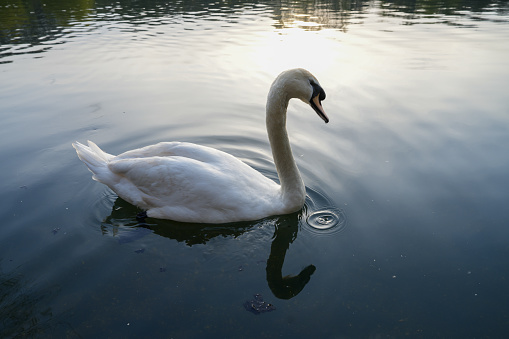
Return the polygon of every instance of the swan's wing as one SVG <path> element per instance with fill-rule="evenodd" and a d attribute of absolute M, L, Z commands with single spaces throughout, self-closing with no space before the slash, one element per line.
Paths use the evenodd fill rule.
<path fill-rule="evenodd" d="M 108 164 L 109 168 L 119 179 L 112 189 L 120 196 L 126 200 L 150 212 L 158 210 L 159 216 L 154 212 L 151 216 L 162 217 L 175 220 L 197 221 L 204 220 L 226 219 L 243 214 L 247 214 L 245 221 L 255 214 L 257 209 L 265 209 L 278 191 L 278 185 L 272 181 L 234 157 L 224 153 L 225 157 L 219 163 L 213 162 L 209 163 L 181 156 L 153 157 L 122 159 L 115 158 Z"/>
<path fill-rule="evenodd" d="M 161 142 L 156 144 L 128 151 L 117 156 L 116 159 L 127 159 L 153 157 L 172 157 L 174 156 L 187 158 L 209 163 L 219 163 L 234 157 L 226 153 L 210 147 L 184 142 Z"/>
<path fill-rule="evenodd" d="M 116 158 L 107 165 L 111 171 L 121 179 L 115 189 L 119 195 L 134 196 L 126 200 L 134 200 L 134 203 L 141 206 L 159 206 L 166 204 L 184 203 L 183 200 L 187 200 L 185 196 L 191 196 L 196 194 L 197 189 L 202 181 L 214 182 L 216 172 L 214 168 L 202 162 L 192 159 L 176 156 L 165 157 L 157 156 L 144 157 L 120 159 Z"/>

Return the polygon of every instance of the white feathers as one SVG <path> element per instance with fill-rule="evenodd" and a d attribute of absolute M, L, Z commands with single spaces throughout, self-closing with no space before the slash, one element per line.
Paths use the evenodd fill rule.
<path fill-rule="evenodd" d="M 299 99 L 306 96 L 310 101 L 313 89 L 309 83 L 310 79 L 318 83 L 307 71 L 293 70 L 284 73 L 278 77 L 272 86 L 267 105 L 267 126 L 274 158 L 282 186 L 277 184 L 233 156 L 215 149 L 190 143 L 164 142 L 134 150 L 115 156 L 105 153 L 95 143 L 88 141 L 88 147 L 78 142 L 72 144 L 80 158 L 87 166 L 93 174 L 93 178 L 109 187 L 125 200 L 145 210 L 149 217 L 168 219 L 185 222 L 210 223 L 222 223 L 239 221 L 254 220 L 273 215 L 284 214 L 297 211 L 302 207 L 305 197 L 305 188 L 293 158 L 284 123 L 288 101 L 298 85 Z M 277 88 L 277 93 L 273 93 L 273 88 Z"/>

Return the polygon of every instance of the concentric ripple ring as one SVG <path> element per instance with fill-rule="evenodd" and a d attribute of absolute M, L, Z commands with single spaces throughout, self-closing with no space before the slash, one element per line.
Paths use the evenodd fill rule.
<path fill-rule="evenodd" d="M 346 216 L 342 211 L 338 210 L 323 210 L 321 211 L 317 211 L 309 215 L 306 220 L 307 224 L 316 232 L 313 233 L 327 233 L 325 234 L 335 233 L 341 231 L 346 225 Z"/>

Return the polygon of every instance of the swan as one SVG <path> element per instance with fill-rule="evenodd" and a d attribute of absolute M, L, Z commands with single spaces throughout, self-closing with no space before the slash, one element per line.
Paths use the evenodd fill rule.
<path fill-rule="evenodd" d="M 287 108 L 290 99 L 297 98 L 310 105 L 320 118 L 328 124 L 329 120 L 321 104 L 326 95 L 316 78 L 306 69 L 292 69 L 282 72 L 272 83 L 267 99 L 266 108 L 266 127 L 280 185 L 263 175 L 232 155 L 209 147 L 183 142 L 163 142 L 126 152 L 116 156 L 104 152 L 94 143 L 88 140 L 88 146 L 77 142 L 72 144 L 79 157 L 93 174 L 93 179 L 104 184 L 114 191 L 118 196 L 144 210 L 143 215 L 152 218 L 167 219 L 183 222 L 216 224 L 243 221 L 252 221 L 271 216 L 288 214 L 300 210 L 304 205 L 306 193 L 304 184 L 294 159 L 286 129 Z"/>

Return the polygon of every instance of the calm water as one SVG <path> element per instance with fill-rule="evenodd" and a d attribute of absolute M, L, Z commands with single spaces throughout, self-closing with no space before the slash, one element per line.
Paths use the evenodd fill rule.
<path fill-rule="evenodd" d="M 0 174 L 1 222 L 0 231 L 0 332 L 2 337 L 139 338 L 398 338 L 404 336 L 430 338 L 501 338 L 509 332 L 509 16 L 508 1 L 475 0 L 462 2 L 408 1 L 277 2 L 95 1 L 91 0 L 47 1 L 3 0 L 0 4 Z M 323 105 L 332 122 L 326 125 L 300 101 L 290 104 L 288 128 L 294 152 L 308 190 L 306 208 L 299 214 L 225 226 L 189 225 L 153 220 L 143 225 L 136 220 L 137 209 L 120 200 L 104 186 L 95 182 L 70 145 L 74 141 L 92 140 L 113 154 L 160 141 L 182 140 L 208 145 L 234 154 L 269 177 L 277 179 L 264 127 L 265 97 L 275 75 L 291 67 L 305 67 L 317 76 L 328 95 Z M 311 214 L 335 210 L 341 224 L 333 230 L 313 229 L 306 221 Z M 243 305 L 257 294 L 277 309 L 257 315 L 247 311 Z"/>

